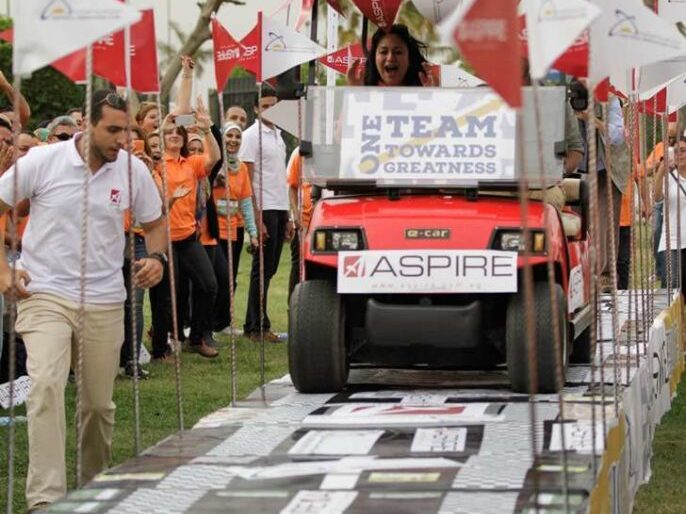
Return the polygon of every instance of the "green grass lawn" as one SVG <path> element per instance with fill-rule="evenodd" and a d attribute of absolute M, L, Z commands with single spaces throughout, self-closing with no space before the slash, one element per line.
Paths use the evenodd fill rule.
<path fill-rule="evenodd" d="M 680 386 L 671 410 L 665 417 L 655 436 L 652 481 L 640 489 L 634 510 L 638 514 L 682 514 L 686 512 L 686 449 L 686 380 Z M 221 354 L 217 360 L 207 360 L 198 356 L 184 353 L 182 359 L 182 389 L 185 426 L 189 429 L 203 416 L 231 402 L 230 386 L 229 337 L 223 336 L 219 338 Z M 152 378 L 140 382 L 141 433 L 141 448 L 148 447 L 178 430 L 174 370 L 172 365 L 155 364 L 148 366 Z M 118 378 L 114 397 L 118 408 L 114 439 L 114 463 L 120 463 L 134 455 L 134 425 L 132 381 Z M 274 331 L 287 331 L 286 299 L 288 278 L 290 267 L 288 247 L 285 246 L 279 272 L 272 282 L 269 301 L 269 312 Z M 245 397 L 259 385 L 259 346 L 243 338 L 238 338 L 238 388 L 239 398 Z M 16 429 L 15 456 L 14 512 L 18 514 L 24 511 L 24 479 L 26 472 L 27 446 L 26 425 L 22 424 Z M 281 376 L 287 372 L 286 345 L 266 345 L 266 380 Z M 73 424 L 74 402 L 74 387 L 70 385 L 66 393 L 69 427 L 68 448 L 67 452 L 70 486 L 74 486 L 75 453 Z M 244 318 L 250 258 L 244 254 L 242 259 L 237 293 L 236 326 L 240 327 Z M 3 427 L 0 431 L 0 510 L 4 510 L 7 491 L 7 429 Z M 20 406 L 16 414 L 23 415 L 25 410 Z M 0 410 L 0 416 L 7 413 Z"/>
<path fill-rule="evenodd" d="M 218 340 L 220 347 L 220 357 L 211 360 L 183 352 L 181 380 L 185 428 L 190 428 L 202 417 L 230 403 L 231 395 L 229 336 L 220 336 Z M 140 381 L 141 449 L 145 449 L 178 430 L 177 405 L 174 366 L 167 364 L 152 364 L 146 367 L 150 372 L 150 380 Z M 120 463 L 134 456 L 134 426 L 133 381 L 119 377 L 115 389 L 115 401 L 117 408 L 113 447 L 114 464 Z M 273 331 L 284 333 L 287 329 L 287 306 L 286 301 L 290 263 L 290 247 L 285 245 L 278 273 L 271 282 L 268 307 Z M 260 345 L 241 337 L 237 338 L 238 396 L 242 399 L 260 385 Z M 24 491 L 27 462 L 27 441 L 26 424 L 17 425 L 15 444 L 14 489 L 14 512 L 18 514 L 25 511 Z M 69 385 L 66 393 L 68 430 L 67 449 L 69 487 L 75 487 L 75 438 L 73 425 L 75 396 L 75 386 Z M 265 373 L 267 381 L 287 374 L 286 345 L 271 345 L 266 343 Z M 250 256 L 244 253 L 241 259 L 236 297 L 236 327 L 242 328 L 244 318 L 249 280 Z M 4 512 L 7 492 L 7 428 L 0 426 L 0 511 Z M 25 415 L 24 406 L 15 410 L 17 415 Z M 149 312 L 146 306 L 146 331 L 149 321 Z M 0 416 L 7 415 L 5 411 L 0 410 Z"/>

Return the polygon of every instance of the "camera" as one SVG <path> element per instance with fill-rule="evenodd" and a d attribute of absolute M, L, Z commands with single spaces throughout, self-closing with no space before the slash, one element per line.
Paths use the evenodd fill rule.
<path fill-rule="evenodd" d="M 575 111 L 580 112 L 588 109 L 589 101 L 588 91 L 584 84 L 577 80 L 572 80 L 569 85 L 568 95 L 571 108 Z"/>

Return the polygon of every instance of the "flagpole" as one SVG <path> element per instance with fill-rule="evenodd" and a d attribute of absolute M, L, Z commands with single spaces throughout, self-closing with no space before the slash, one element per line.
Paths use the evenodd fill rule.
<path fill-rule="evenodd" d="M 136 310 L 136 288 L 133 283 L 133 278 L 135 271 L 136 254 L 135 249 L 135 237 L 133 229 L 133 213 L 131 204 L 129 208 L 131 223 L 128 236 L 129 248 L 129 285 L 127 293 L 129 297 L 131 341 L 131 353 L 133 361 L 133 377 L 132 384 L 133 388 L 134 416 L 134 450 L 136 457 L 140 451 L 140 428 L 139 371 Z M 132 87 L 131 44 L 131 28 L 129 24 L 124 31 L 125 68 L 126 86 L 127 126 L 127 160 L 129 199 L 133 199 L 132 153 L 131 110 L 133 92 Z"/>

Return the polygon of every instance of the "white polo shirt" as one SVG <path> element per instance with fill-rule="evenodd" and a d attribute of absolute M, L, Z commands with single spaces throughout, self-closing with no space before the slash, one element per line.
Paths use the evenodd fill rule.
<path fill-rule="evenodd" d="M 286 146 L 281 136 L 281 132 L 277 127 L 271 128 L 262 123 L 262 180 L 264 192 L 262 199 L 263 210 L 289 210 L 289 205 L 286 166 Z M 252 184 L 258 207 L 260 203 L 259 173 L 260 167 L 259 142 L 259 124 L 257 121 L 243 132 L 242 143 L 239 155 L 241 161 L 254 164 L 254 175 Z"/>
<path fill-rule="evenodd" d="M 34 293 L 50 293 L 78 303 L 80 295 L 81 233 L 84 174 L 88 172 L 89 178 L 86 289 L 86 304 L 110 304 L 124 302 L 126 295 L 122 273 L 125 238 L 124 227 L 124 215 L 129 206 L 128 167 L 128 154 L 121 150 L 115 162 L 107 163 L 94 174 L 89 171 L 77 150 L 75 138 L 69 141 L 34 148 L 0 178 L 0 200 L 11 206 L 24 199 L 29 199 L 31 204 L 30 221 L 23 237 L 21 264 L 32 278 L 27 290 Z M 159 194 L 148 168 L 139 159 L 132 157 L 133 201 L 132 211 L 135 219 L 142 223 L 152 222 L 161 216 L 161 202 Z M 15 173 L 18 179 L 18 190 L 15 202 L 13 184 Z"/>

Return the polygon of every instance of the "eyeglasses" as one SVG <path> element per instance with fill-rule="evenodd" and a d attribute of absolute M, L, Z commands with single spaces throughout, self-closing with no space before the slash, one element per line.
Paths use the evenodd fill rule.
<path fill-rule="evenodd" d="M 174 135 L 181 135 L 179 131 L 176 129 L 167 129 L 162 131 L 165 136 Z"/>
<path fill-rule="evenodd" d="M 54 134 L 54 137 L 61 141 L 66 141 L 72 139 L 73 135 L 68 133 L 61 133 L 57 134 Z"/>
<path fill-rule="evenodd" d="M 104 103 L 116 109 L 122 110 L 126 109 L 126 101 L 121 97 L 115 93 L 109 93 L 102 99 L 94 104 L 93 107 L 96 107 Z"/>

